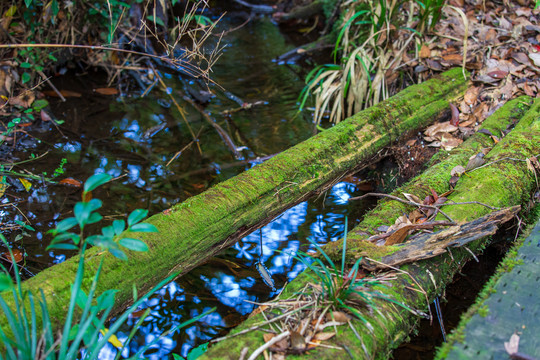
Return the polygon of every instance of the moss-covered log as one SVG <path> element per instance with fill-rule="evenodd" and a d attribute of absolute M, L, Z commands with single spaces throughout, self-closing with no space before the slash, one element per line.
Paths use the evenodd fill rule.
<path fill-rule="evenodd" d="M 525 159 L 540 152 L 540 100 L 539 98 L 523 117 L 519 123 L 501 142 L 494 146 L 486 157 L 487 162 L 501 160 L 474 171 L 460 179 L 449 201 L 480 201 L 498 207 L 517 205 L 527 201 L 535 181 L 524 161 L 502 160 L 506 158 Z M 349 358 L 351 353 L 355 359 L 386 359 L 393 349 L 409 336 L 419 317 L 389 301 L 377 300 L 376 307 L 360 309 L 367 322 L 353 321 L 357 334 L 347 326 L 337 327 L 338 335 L 325 343 L 334 347 L 318 347 L 310 352 L 309 357 L 321 359 Z M 472 255 L 466 249 L 458 248 L 446 254 L 416 263 L 404 265 L 394 280 L 387 281 L 385 289 L 377 288 L 391 298 L 421 312 L 427 311 L 428 302 L 443 292 L 445 286 Z M 449 154 L 443 153 L 436 158 L 428 170 L 395 193 L 407 192 L 422 197 L 430 187 L 439 193 L 447 190 L 451 170 L 454 166 L 467 164 L 468 158 L 482 148 L 493 145 L 493 140 L 478 132 L 470 139 Z M 383 201 L 348 235 L 347 248 L 350 259 L 365 256 L 376 259 L 395 250 L 391 247 L 379 247 L 364 241 L 381 224 L 390 225 L 401 213 L 413 210 L 397 202 Z M 245 346 L 252 352 L 264 343 L 262 332 L 252 331 L 217 344 L 205 354 L 205 359 L 236 359 Z M 510 102 L 485 121 L 484 127 L 498 134 L 514 121 L 520 118 L 529 106 L 529 98 L 521 98 Z M 457 221 L 472 220 L 492 210 L 478 205 L 462 205 L 444 208 Z M 310 280 L 307 270 L 287 286 L 281 296 L 286 299 L 301 291 Z M 260 314 L 251 318 L 233 333 L 241 331 L 265 320 Z M 470 244 L 469 249 L 476 252 L 481 251 L 487 242 L 479 240 Z M 340 242 L 325 247 L 328 253 L 341 254 Z M 302 356 L 287 356 L 292 359 Z"/>
<path fill-rule="evenodd" d="M 133 284 L 137 285 L 140 291 L 146 291 L 173 272 L 184 274 L 289 208 L 337 181 L 403 134 L 409 131 L 415 131 L 429 124 L 447 108 L 450 101 L 464 92 L 467 82 L 457 68 L 422 84 L 410 87 L 393 97 L 282 153 L 244 173 L 220 184 L 147 220 L 159 229 L 159 233 L 140 234 L 140 238 L 148 244 L 150 250 L 145 253 L 129 253 L 129 261 L 121 261 L 97 249 L 87 251 L 86 270 L 83 286 L 88 287 L 101 259 L 105 257 L 97 294 L 109 289 L 118 289 L 117 298 L 119 303 L 128 304 L 131 297 Z M 48 301 L 53 322 L 62 322 L 69 299 L 71 279 L 75 278 L 79 258 L 75 257 L 45 270 L 34 277 L 24 282 L 24 288 L 36 292 L 42 288 Z M 6 322 L 3 316 L 0 321 Z"/>

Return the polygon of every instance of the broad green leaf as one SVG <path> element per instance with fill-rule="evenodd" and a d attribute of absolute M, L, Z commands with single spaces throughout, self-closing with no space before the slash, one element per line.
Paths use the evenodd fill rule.
<path fill-rule="evenodd" d="M 113 239 L 115 235 L 115 231 L 113 227 L 113 226 L 102 227 L 102 232 L 103 236 L 112 240 Z"/>
<path fill-rule="evenodd" d="M 76 304 L 82 309 L 84 309 L 88 300 L 88 298 L 87 294 L 83 290 L 79 288 L 77 291 Z"/>
<path fill-rule="evenodd" d="M 176 360 L 185 360 L 184 358 L 177 354 L 174 354 L 173 352 L 173 359 Z"/>
<path fill-rule="evenodd" d="M 74 213 L 75 217 L 81 228 L 90 223 L 89 221 L 95 220 L 95 218 L 90 218 L 92 212 L 100 208 L 102 204 L 101 200 L 97 199 L 93 199 L 88 202 L 78 202 L 74 207 Z"/>
<path fill-rule="evenodd" d="M 147 214 L 148 214 L 148 210 L 139 209 L 135 209 L 128 217 L 128 226 L 131 227 L 132 225 L 137 223 L 146 218 Z"/>
<path fill-rule="evenodd" d="M 104 173 L 99 173 L 101 174 L 96 174 L 92 176 L 88 179 L 87 180 L 84 185 L 84 192 L 88 192 L 94 190 L 95 188 L 104 184 L 111 180 L 112 177 L 108 174 Z"/>
<path fill-rule="evenodd" d="M 94 212 L 90 214 L 90 216 L 87 221 L 87 224 L 91 224 L 96 223 L 102 220 L 102 216 L 98 213 L 96 212 Z"/>
<path fill-rule="evenodd" d="M 11 278 L 8 274 L 4 273 L 0 273 L 0 291 L 8 290 L 9 289 L 13 287 L 13 283 Z"/>
<path fill-rule="evenodd" d="M 22 82 L 23 84 L 29 82 L 31 79 L 31 77 L 29 73 L 25 72 L 22 75 Z"/>
<path fill-rule="evenodd" d="M 130 227 L 129 230 L 133 232 L 158 232 L 157 228 L 153 225 L 148 223 L 139 223 Z"/>
<path fill-rule="evenodd" d="M 109 249 L 109 252 L 114 256 L 121 260 L 128 260 L 128 259 L 125 253 L 122 251 L 118 249 Z"/>
<path fill-rule="evenodd" d="M 114 233 L 117 235 L 120 235 L 125 229 L 125 221 L 123 220 L 114 220 L 112 225 L 114 229 Z"/>
<path fill-rule="evenodd" d="M 148 247 L 145 243 L 140 240 L 129 238 L 123 238 L 119 240 L 119 244 L 131 250 L 135 251 L 139 251 L 143 252 L 148 251 Z"/>
<path fill-rule="evenodd" d="M 74 217 L 69 217 L 57 223 L 55 230 L 58 232 L 64 232 L 72 228 L 78 224 L 77 219 Z"/>
<path fill-rule="evenodd" d="M 198 358 L 206 352 L 208 347 L 208 343 L 204 343 L 193 349 L 188 353 L 187 360 L 194 360 Z"/>
<path fill-rule="evenodd" d="M 70 240 L 71 240 L 76 244 L 78 244 L 80 239 L 79 235 L 73 233 L 67 232 L 63 232 L 65 233 L 61 233 L 55 236 L 51 242 L 51 244 L 55 244 L 69 239 Z"/>
<path fill-rule="evenodd" d="M 22 68 L 28 69 L 32 67 L 32 64 L 31 64 L 27 62 L 24 62 L 19 65 Z"/>
<path fill-rule="evenodd" d="M 104 310 L 113 306 L 114 304 L 115 298 L 115 294 L 119 291 L 114 289 L 109 289 L 111 290 L 107 290 L 100 295 L 97 300 L 97 304 L 99 311 Z"/>
<path fill-rule="evenodd" d="M 58 243 L 60 244 L 52 244 L 47 247 L 47 249 L 51 249 L 66 250 L 76 250 L 80 249 L 76 246 L 72 244 L 62 243 Z"/>
<path fill-rule="evenodd" d="M 95 246 L 99 246 L 103 248 L 109 249 L 115 245 L 116 245 L 113 241 L 105 236 L 101 235 L 92 235 L 88 237 L 87 236 L 86 240 L 89 244 Z"/>
<path fill-rule="evenodd" d="M 35 100 L 32 104 L 32 108 L 35 110 L 40 110 L 44 108 L 49 105 L 48 101 L 44 99 L 37 99 L 39 100 Z"/>

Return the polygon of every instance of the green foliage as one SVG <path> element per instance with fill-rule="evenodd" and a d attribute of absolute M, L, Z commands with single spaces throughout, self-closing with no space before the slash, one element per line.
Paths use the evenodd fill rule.
<path fill-rule="evenodd" d="M 388 85 L 386 81 L 388 71 L 399 67 L 402 60 L 402 53 L 415 43 L 411 41 L 416 37 L 421 40 L 424 32 L 432 28 L 439 21 L 445 0 L 402 0 L 392 1 L 388 0 L 348 2 L 337 34 L 334 49 L 334 64 L 319 66 L 309 73 L 305 80 L 306 84 L 299 97 L 301 111 L 311 94 L 315 100 L 314 121 L 317 125 L 328 114 L 331 121 L 338 122 L 365 108 L 376 104 L 389 96 Z"/>
<path fill-rule="evenodd" d="M 110 289 L 98 295 L 97 288 L 103 264 L 103 257 L 87 292 L 82 288 L 85 268 L 85 252 L 88 245 L 102 246 L 114 255 L 123 259 L 128 259 L 116 242 L 117 238 L 126 228 L 125 220 L 115 220 L 112 225 L 102 228 L 102 234 L 85 237 L 83 231 L 85 226 L 100 221 L 102 217 L 97 211 L 101 206 L 101 200 L 93 199 L 88 201 L 78 202 L 74 209 L 74 215 L 59 222 L 52 232 L 54 238 L 49 248 L 64 249 L 78 249 L 80 257 L 77 273 L 72 285 L 66 320 L 59 333 L 55 330 L 56 325 L 51 321 L 44 292 L 37 296 L 23 289 L 17 263 L 6 239 L 0 233 L 0 239 L 9 250 L 14 268 L 15 283 L 11 277 L 7 269 L 1 265 L 0 280 L 0 306 L 7 320 L 8 327 L 0 326 L 0 348 L 4 355 L 0 359 L 19 360 L 43 359 L 48 360 L 97 359 L 101 350 L 110 342 L 118 349 L 116 358 L 120 357 L 122 350 L 128 346 L 135 333 L 149 313 L 148 309 L 137 323 L 123 344 L 114 335 L 136 309 L 156 291 L 174 278 L 178 274 L 173 274 L 161 282 L 140 299 L 134 286 L 134 304 L 126 311 L 119 315 L 114 323 L 108 330 L 104 327 L 114 306 L 116 290 Z M 126 230 L 144 232 L 157 231 L 153 225 L 141 222 L 147 215 L 147 211 L 138 209 L 129 214 Z M 212 309 L 171 329 L 140 349 L 133 359 L 140 359 L 146 350 L 158 342 L 165 336 L 196 321 L 214 310 Z M 111 177 L 105 174 L 98 174 L 89 178 L 84 185 L 83 198 L 87 198 L 92 190 L 109 181 Z M 141 240 L 122 238 L 117 242 L 122 246 L 135 251 L 147 251 L 147 246 Z M 76 226 L 80 229 L 79 233 L 68 232 Z"/>
<path fill-rule="evenodd" d="M 102 206 L 101 200 L 97 199 L 90 200 L 76 203 L 74 207 L 74 216 L 66 218 L 58 223 L 55 229 L 49 231 L 53 236 L 51 243 L 46 249 L 57 249 L 78 250 L 87 243 L 93 246 L 99 246 L 107 250 L 113 255 L 123 260 L 127 260 L 127 256 L 119 247 L 123 247 L 133 251 L 148 251 L 147 245 L 140 240 L 127 237 L 118 238 L 124 231 L 135 232 L 158 232 L 154 225 L 140 222 L 148 215 L 148 210 L 136 209 L 128 216 L 127 229 L 125 220 L 115 220 L 112 225 L 106 226 L 101 229 L 101 234 L 95 234 L 84 238 L 84 230 L 85 226 L 96 223 L 102 220 L 102 216 L 98 211 Z M 84 183 L 83 199 L 88 198 L 91 191 L 111 180 L 111 176 L 103 173 L 93 175 Z M 78 233 L 69 231 L 77 227 L 80 229 Z"/>

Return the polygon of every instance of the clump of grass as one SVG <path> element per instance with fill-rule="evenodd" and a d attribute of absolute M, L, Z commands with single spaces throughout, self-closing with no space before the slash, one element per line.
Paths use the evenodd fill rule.
<path fill-rule="evenodd" d="M 403 304 L 374 289 L 378 287 L 384 287 L 383 282 L 379 278 L 367 275 L 361 271 L 360 266 L 362 258 L 359 258 L 350 269 L 346 269 L 347 229 L 347 221 L 345 222 L 345 235 L 344 233 L 341 267 L 337 266 L 318 244 L 311 242 L 320 256 L 316 257 L 299 251 L 296 258 L 306 266 L 311 271 L 306 274 L 312 279 L 315 284 L 320 284 L 320 290 L 319 305 L 332 307 L 336 310 L 344 310 L 352 314 L 364 322 L 368 322 L 359 309 L 366 308 L 376 308 L 375 299 L 383 299 L 394 303 L 408 310 L 412 310 Z"/>
<path fill-rule="evenodd" d="M 336 123 L 361 110 L 376 104 L 389 96 L 389 85 L 396 77 L 395 72 L 403 63 L 403 53 L 407 51 L 418 52 L 423 33 L 434 26 L 439 19 L 444 0 L 407 0 L 351 1 L 343 3 L 344 14 L 340 31 L 337 37 L 334 52 L 334 64 L 319 65 L 306 76 L 306 85 L 300 96 L 302 110 L 311 94 L 315 99 L 314 122 L 318 125 L 324 116 L 328 115 L 331 121 Z"/>

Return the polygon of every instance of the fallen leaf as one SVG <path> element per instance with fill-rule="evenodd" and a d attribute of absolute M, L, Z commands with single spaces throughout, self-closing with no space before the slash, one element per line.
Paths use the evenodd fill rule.
<path fill-rule="evenodd" d="M 412 225 L 405 225 L 395 230 L 391 235 L 387 237 L 385 244 L 387 246 L 389 246 L 401 243 L 405 240 L 409 232 L 409 231 L 412 227 Z"/>
<path fill-rule="evenodd" d="M 431 51 L 427 45 L 423 44 L 420 50 L 419 55 L 420 58 L 427 58 L 431 57 Z"/>
<path fill-rule="evenodd" d="M 450 121 L 450 124 L 457 127 L 458 125 L 459 127 L 459 115 L 460 113 L 458 109 L 454 104 L 451 103 L 449 104 L 451 109 L 452 117 Z"/>
<path fill-rule="evenodd" d="M 437 123 L 427 128 L 424 132 L 425 135 L 430 137 L 434 137 L 434 135 L 440 132 L 453 132 L 457 130 L 459 128 L 449 123 L 451 122 L 448 121 L 446 122 Z"/>
<path fill-rule="evenodd" d="M 459 182 L 459 177 L 457 176 L 452 176 L 449 181 L 449 185 L 451 189 L 454 189 L 457 184 L 458 180 Z"/>
<path fill-rule="evenodd" d="M 42 121 L 46 122 L 48 121 L 52 121 L 52 117 L 44 110 L 42 109 L 40 112 L 40 116 L 42 120 Z"/>
<path fill-rule="evenodd" d="M 70 186 L 81 187 L 82 185 L 83 184 L 79 181 L 72 178 L 66 178 L 59 181 L 60 184 L 72 185 Z"/>
<path fill-rule="evenodd" d="M 117 88 L 97 88 L 93 90 L 95 91 L 95 92 L 102 95 L 116 95 L 119 93 Z"/>
<path fill-rule="evenodd" d="M 460 145 L 463 141 L 464 140 L 451 136 L 453 135 L 447 134 L 446 133 L 442 135 L 441 140 L 441 146 L 445 149 L 443 150 L 449 151 L 455 148 Z"/>
<path fill-rule="evenodd" d="M 508 72 L 507 71 L 497 70 L 496 71 L 492 71 L 486 74 L 489 76 L 495 79 L 501 79 L 505 78 L 508 74 Z"/>
<path fill-rule="evenodd" d="M 334 332 L 320 332 L 316 334 L 315 334 L 314 338 L 315 340 L 324 341 L 328 340 L 336 335 L 336 333 Z"/>
<path fill-rule="evenodd" d="M 12 105 L 16 106 L 20 106 L 24 108 L 27 108 L 31 106 L 35 99 L 35 95 L 34 92 L 30 91 L 25 91 L 25 92 L 16 97 L 13 97 L 9 99 L 9 103 Z"/>
<path fill-rule="evenodd" d="M 504 345 L 505 349 L 509 355 L 512 355 L 518 352 L 519 348 L 519 342 L 520 338 L 519 335 L 518 335 L 514 333 L 510 338 L 509 342 L 504 342 Z"/>
<path fill-rule="evenodd" d="M 532 52 L 528 54 L 529 58 L 532 60 L 535 65 L 535 66 L 540 67 L 540 52 L 534 53 L 533 54 Z"/>
<path fill-rule="evenodd" d="M 464 102 L 468 105 L 470 106 L 475 104 L 477 102 L 478 96 L 480 92 L 481 87 L 470 87 L 466 92 L 464 96 Z"/>
<path fill-rule="evenodd" d="M 295 350 L 304 350 L 306 346 L 306 342 L 304 337 L 298 332 L 294 331 L 290 331 L 290 340 L 291 348 Z"/>
<path fill-rule="evenodd" d="M 464 172 L 465 174 L 465 168 L 463 166 L 459 165 L 457 166 L 455 166 L 451 171 L 451 176 L 461 176 Z"/>
<path fill-rule="evenodd" d="M 340 311 L 334 311 L 330 314 L 327 314 L 327 320 L 333 320 L 340 323 L 347 323 L 349 319 L 349 318 L 346 314 Z"/>
<path fill-rule="evenodd" d="M 21 183 L 27 192 L 31 189 L 32 185 L 32 183 L 28 180 L 24 178 L 18 178 Z"/>
<path fill-rule="evenodd" d="M 13 257 L 13 259 L 12 259 L 10 254 L 11 253 L 7 252 L 2 253 L 2 255 L 5 259 L 7 261 L 11 264 L 14 259 L 16 263 L 17 263 L 21 262 L 24 258 L 24 255 L 22 251 L 18 249 L 12 249 Z"/>
<path fill-rule="evenodd" d="M 465 171 L 470 171 L 484 164 L 485 162 L 484 158 L 485 154 L 481 152 L 477 154 L 470 157 L 468 162 L 465 168 L 467 170 Z"/>
<path fill-rule="evenodd" d="M 270 341 L 270 340 L 276 336 L 275 334 L 271 333 L 264 333 L 263 336 L 264 342 L 266 343 Z"/>

